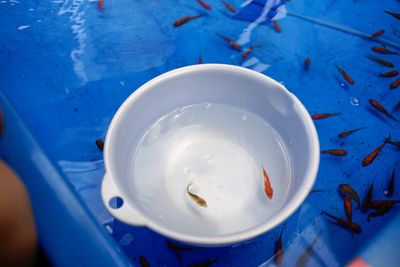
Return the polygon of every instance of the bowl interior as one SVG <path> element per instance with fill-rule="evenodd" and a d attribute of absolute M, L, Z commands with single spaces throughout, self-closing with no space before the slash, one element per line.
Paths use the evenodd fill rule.
<path fill-rule="evenodd" d="M 247 239 L 272 228 L 289 216 L 301 203 L 313 185 L 319 160 L 319 146 L 314 127 L 307 112 L 298 100 L 278 83 L 265 76 L 242 68 L 217 65 L 205 65 L 184 68 L 161 76 L 147 83 L 135 92 L 122 106 L 113 120 L 107 137 L 106 150 L 106 170 L 115 179 L 125 203 L 137 209 L 148 222 L 148 226 L 172 237 L 186 241 L 216 243 L 225 238 Z M 185 110 L 177 143 L 165 143 L 150 142 L 155 135 L 162 138 L 171 135 L 171 121 L 179 117 Z M 263 166 L 267 171 L 273 190 L 273 196 L 270 200 L 264 190 L 265 184 L 262 172 Z M 243 134 L 240 142 L 229 136 L 229 126 Z M 208 202 L 206 207 L 200 205 L 197 196 Z M 206 124 L 212 125 L 216 131 L 209 131 Z M 163 153 L 157 152 L 160 146 L 164 146 Z M 202 104 L 206 109 L 199 109 Z M 225 117 L 220 114 L 230 113 Z"/>

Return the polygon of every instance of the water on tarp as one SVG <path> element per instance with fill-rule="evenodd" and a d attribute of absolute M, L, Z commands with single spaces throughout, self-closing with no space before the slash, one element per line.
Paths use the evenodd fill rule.
<path fill-rule="evenodd" d="M 182 224 L 186 224 L 187 231 L 203 232 L 217 232 L 223 234 L 250 228 L 268 219 L 282 206 L 288 192 L 291 176 L 291 161 L 285 144 L 275 129 L 259 116 L 245 109 L 224 104 L 212 103 L 200 103 L 179 108 L 163 116 L 152 124 L 144 133 L 133 155 L 129 172 L 132 176 L 131 190 L 146 211 L 155 219 L 169 225 L 182 229 Z M 273 198 L 269 200 L 264 193 L 263 165 L 269 176 L 274 192 Z M 202 207 L 191 198 L 187 190 L 205 200 L 208 207 Z M 225 223 L 228 218 L 232 219 L 230 225 L 217 229 L 216 225 Z"/>

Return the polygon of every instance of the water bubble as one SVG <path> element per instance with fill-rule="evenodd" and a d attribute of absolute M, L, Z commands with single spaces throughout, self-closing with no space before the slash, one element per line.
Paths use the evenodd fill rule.
<path fill-rule="evenodd" d="M 384 190 L 384 195 L 387 196 L 389 195 L 389 191 L 388 190 Z"/>
<path fill-rule="evenodd" d="M 208 109 L 211 107 L 211 103 L 205 102 L 204 105 L 205 108 Z"/>
<path fill-rule="evenodd" d="M 125 86 L 125 81 L 122 80 L 119 82 L 121 86 Z"/>
<path fill-rule="evenodd" d="M 126 234 L 120 239 L 119 244 L 122 246 L 127 246 L 131 244 L 133 240 L 133 238 L 132 234 L 126 233 L 128 234 Z"/>
<path fill-rule="evenodd" d="M 351 95 L 350 100 L 351 105 L 356 106 L 358 106 L 360 101 L 359 100 L 359 99 L 353 96 L 352 97 Z"/>
<path fill-rule="evenodd" d="M 105 226 L 105 227 L 107 231 L 111 234 L 113 234 L 113 229 L 108 225 Z"/>
<path fill-rule="evenodd" d="M 242 115 L 241 119 L 242 117 L 242 120 L 246 121 L 244 120 L 247 120 L 247 116 L 246 115 Z"/>

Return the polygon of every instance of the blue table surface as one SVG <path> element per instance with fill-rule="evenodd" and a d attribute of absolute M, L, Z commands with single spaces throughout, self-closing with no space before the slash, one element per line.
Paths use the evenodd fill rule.
<path fill-rule="evenodd" d="M 26 184 L 31 197 L 42 245 L 56 266 L 123 266 L 138 265 L 140 256 L 145 257 L 152 266 L 182 266 L 215 258 L 214 266 L 274 266 L 274 245 L 283 227 L 283 266 L 294 266 L 297 259 L 320 232 L 307 265 L 312 266 L 342 266 L 358 255 L 375 266 L 396 266 L 400 256 L 395 253 L 381 253 L 382 249 L 399 247 L 400 219 L 397 206 L 389 213 L 368 222 L 366 214 L 354 208 L 353 221 L 361 225 L 362 233 L 354 235 L 320 213 L 324 210 L 344 218 L 343 201 L 338 191 L 338 184 L 349 183 L 363 199 L 370 184 L 374 181 L 374 199 L 386 199 L 383 193 L 398 160 L 400 149 L 387 144 L 374 162 L 366 167 L 360 167 L 363 158 L 381 144 L 389 134 L 395 140 L 400 140 L 399 123 L 373 110 L 367 100 L 371 98 L 377 100 L 394 116 L 400 119 L 400 110 L 395 108 L 400 100 L 400 89 L 389 90 L 390 84 L 397 78 L 383 78 L 378 74 L 397 69 L 382 66 L 366 58 L 369 54 L 400 66 L 400 56 L 379 54 L 371 51 L 371 46 L 382 46 L 400 53 L 400 21 L 382 10 L 400 12 L 399 1 L 355 0 L 296 0 L 281 2 L 277 0 L 252 1 L 228 0 L 238 11 L 232 15 L 220 1 L 209 0 L 212 10 L 206 11 L 195 1 L 150 0 L 142 1 L 104 1 L 104 10 L 99 10 L 97 1 L 71 0 L 36 1 L 0 0 L 0 106 L 5 116 L 5 133 L 0 142 L 0 155 L 16 169 Z M 177 254 L 167 247 L 165 238 L 145 228 L 136 228 L 117 221 L 106 211 L 100 199 L 99 187 L 104 171 L 102 154 L 95 145 L 96 139 L 105 137 L 108 125 L 119 106 L 136 88 L 153 77 L 172 69 L 197 63 L 199 56 L 207 63 L 223 63 L 243 66 L 263 73 L 282 83 L 302 101 L 310 113 L 341 113 L 337 116 L 325 120 L 315 121 L 322 149 L 346 149 L 349 155 L 343 157 L 322 155 L 315 189 L 321 190 L 310 195 L 302 206 L 282 225 L 272 231 L 245 243 L 221 248 L 202 248 Z M 244 61 L 240 53 L 231 49 L 217 34 L 227 35 L 245 48 L 259 44 Z M 177 28 L 171 26 L 178 18 L 198 14 L 204 15 Z M 342 131 L 360 127 L 366 128 L 343 139 L 335 137 Z M 336 63 L 356 81 L 351 86 L 336 69 Z M 372 39 L 367 37 L 380 29 L 386 29 L 383 37 Z M 275 32 L 271 19 L 277 20 L 283 32 Z M 399 197 L 400 182 L 397 178 L 393 200 Z M 312 61 L 307 71 L 303 63 L 308 56 Z M 265 11 L 265 21 L 259 19 Z"/>

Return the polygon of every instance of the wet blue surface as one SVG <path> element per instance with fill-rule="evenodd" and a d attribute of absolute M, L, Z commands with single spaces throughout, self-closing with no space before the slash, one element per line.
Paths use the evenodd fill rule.
<path fill-rule="evenodd" d="M 0 76 L 1 106 L 6 116 L 6 132 L 1 144 L 1 155 L 15 167 L 26 183 L 32 197 L 42 242 L 51 259 L 59 266 L 105 266 L 112 262 L 119 266 L 138 263 L 138 256 L 144 256 L 154 266 L 176 266 L 216 258 L 215 266 L 273 266 L 273 247 L 282 227 L 246 243 L 226 248 L 206 248 L 181 253 L 181 259 L 166 246 L 166 239 L 145 228 L 135 228 L 116 221 L 105 210 L 100 199 L 99 186 L 104 172 L 101 152 L 96 147 L 95 140 L 104 136 L 114 113 L 125 98 L 144 82 L 168 70 L 196 63 L 201 54 L 204 63 L 222 63 L 240 65 L 259 71 L 281 82 L 303 102 L 310 113 L 341 112 L 338 116 L 315 122 L 321 142 L 321 149 L 342 148 L 349 152 L 344 158 L 321 154 L 321 165 L 315 189 L 325 190 L 311 194 L 301 208 L 286 222 L 283 234 L 284 266 L 293 266 L 297 258 L 321 231 L 308 266 L 341 266 L 357 255 L 370 240 L 376 240 L 377 233 L 398 215 L 398 206 L 385 216 L 367 222 L 365 214 L 355 209 L 353 220 L 362 226 L 362 234 L 353 236 L 319 213 L 322 209 L 344 218 L 342 198 L 337 191 L 338 183 L 349 183 L 363 198 L 371 182 L 375 179 L 374 199 L 381 199 L 395 164 L 400 158 L 400 149 L 387 145 L 371 165 L 362 169 L 361 160 L 381 143 L 390 133 L 394 139 L 400 140 L 399 124 L 372 110 L 368 103 L 369 98 L 376 99 L 399 119 L 400 112 L 393 109 L 400 100 L 400 89 L 388 90 L 395 78 L 381 78 L 378 73 L 393 70 L 366 59 L 365 55 L 373 55 L 393 63 L 396 67 L 400 65 L 400 57 L 396 55 L 378 55 L 369 48 L 385 43 L 388 49 L 400 52 L 400 21 L 384 13 L 384 9 L 400 13 L 397 1 L 356 0 L 322 1 L 290 1 L 280 8 L 276 19 L 283 29 L 278 34 L 268 20 L 276 14 L 269 9 L 265 21 L 256 20 L 266 7 L 258 0 L 240 10 L 241 1 L 229 1 L 239 12 L 234 16 L 218 1 L 209 1 L 213 9 L 209 13 L 194 1 L 126 1 L 104 1 L 105 10 L 99 12 L 96 1 L 32 1 L 0 0 Z M 237 41 L 245 48 L 259 44 L 245 61 L 216 34 L 225 35 Z M 174 21 L 184 16 L 197 14 L 205 15 L 178 28 L 171 27 Z M 368 127 L 340 141 L 336 137 L 341 131 L 359 127 Z M 346 70 L 355 81 L 354 85 L 348 84 L 335 68 L 335 63 Z M 377 41 L 364 37 L 384 28 L 386 33 Z M 302 64 L 308 56 L 312 65 L 306 71 Z M 400 183 L 398 179 L 394 198 L 399 198 Z M 281 2 L 269 0 L 268 4 L 275 6 Z"/>

